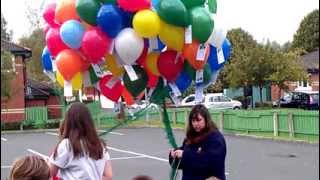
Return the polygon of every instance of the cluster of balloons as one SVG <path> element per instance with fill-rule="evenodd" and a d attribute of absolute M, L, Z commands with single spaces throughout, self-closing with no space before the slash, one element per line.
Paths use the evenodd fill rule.
<path fill-rule="evenodd" d="M 54 0 L 46 3 L 42 15 L 46 23 L 44 27 L 46 46 L 43 50 L 42 61 L 45 72 L 53 72 L 57 81 L 61 86 L 71 85 L 73 90 L 78 90 L 87 85 L 84 80 L 89 78 L 91 83 L 89 85 L 97 87 L 105 97 L 115 102 L 122 96 L 128 104 L 133 103 L 132 99 L 141 97 L 145 89 L 150 90 L 152 96 L 157 96 L 159 91 L 165 89 L 172 92 L 177 96 L 188 88 L 194 80 L 197 87 L 205 87 L 215 82 L 217 74 L 226 62 L 230 56 L 231 46 L 224 32 L 220 29 L 214 28 L 214 20 L 212 14 L 216 13 L 216 0 L 108 0 Z"/>

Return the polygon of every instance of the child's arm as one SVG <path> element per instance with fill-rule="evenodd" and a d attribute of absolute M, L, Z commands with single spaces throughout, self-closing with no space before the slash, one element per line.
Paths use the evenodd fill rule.
<path fill-rule="evenodd" d="M 57 175 L 59 168 L 59 167 L 49 162 L 48 163 L 50 169 L 50 173 L 51 177 L 55 177 Z"/>
<path fill-rule="evenodd" d="M 111 161 L 109 160 L 107 160 L 105 164 L 103 175 L 102 180 L 112 180 L 112 170 Z"/>

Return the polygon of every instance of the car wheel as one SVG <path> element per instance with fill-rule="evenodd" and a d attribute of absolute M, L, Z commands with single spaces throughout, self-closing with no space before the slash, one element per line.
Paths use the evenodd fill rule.
<path fill-rule="evenodd" d="M 236 110 L 239 110 L 241 108 L 237 106 L 232 109 Z"/>

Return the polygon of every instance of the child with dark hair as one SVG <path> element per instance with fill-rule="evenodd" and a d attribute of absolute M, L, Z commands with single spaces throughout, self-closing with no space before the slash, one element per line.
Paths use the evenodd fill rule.
<path fill-rule="evenodd" d="M 135 180 L 152 180 L 152 178 L 146 175 L 138 175 L 140 176 L 136 176 L 132 179 Z"/>
<path fill-rule="evenodd" d="M 110 157 L 107 151 L 106 144 L 100 138 L 99 140 L 90 112 L 84 103 L 73 103 L 66 113 L 65 118 L 60 127 L 59 132 L 59 136 L 60 140 L 49 160 L 51 175 L 53 176 L 58 175 L 60 179 L 75 180 L 83 179 L 84 180 L 112 180 L 112 170 L 110 161 Z"/>
<path fill-rule="evenodd" d="M 9 175 L 10 180 L 49 180 L 50 176 L 50 172 L 49 167 L 45 160 L 38 156 L 34 155 L 30 155 L 20 158 L 15 161 L 14 162 L 12 167 L 10 171 L 10 177 Z"/>

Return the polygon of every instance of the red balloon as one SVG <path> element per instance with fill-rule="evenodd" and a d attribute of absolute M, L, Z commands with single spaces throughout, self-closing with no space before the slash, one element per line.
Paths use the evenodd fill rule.
<path fill-rule="evenodd" d="M 113 76 L 111 75 L 105 75 L 99 82 L 99 84 L 101 91 L 102 94 L 109 99 L 115 102 L 117 102 L 122 94 L 124 87 L 121 83 L 121 81 L 120 80 L 116 80 L 116 82 L 109 82 L 109 80 L 111 80 Z"/>
<path fill-rule="evenodd" d="M 93 28 L 86 31 L 83 37 L 82 42 L 81 50 L 90 62 L 95 64 L 99 62 L 104 55 L 106 54 L 110 47 L 111 41 L 111 39 L 104 33 L 98 28 Z"/>
<path fill-rule="evenodd" d="M 57 27 L 57 23 L 55 21 L 55 15 L 56 3 L 51 3 L 47 5 L 46 6 L 43 11 L 42 15 L 45 21 L 52 27 Z"/>
<path fill-rule="evenodd" d="M 153 74 L 148 70 L 146 70 L 148 76 L 148 80 L 147 87 L 152 88 L 152 87 L 156 87 L 159 79 L 159 76 L 157 76 Z"/>
<path fill-rule="evenodd" d="M 136 62 L 138 62 L 136 63 L 143 67 L 146 67 L 146 61 L 148 52 L 148 48 L 145 46 L 142 53 L 139 58 L 138 58 Z"/>
<path fill-rule="evenodd" d="M 117 3 L 121 8 L 131 12 L 135 12 L 143 9 L 149 9 L 151 5 L 151 4 L 150 0 L 117 0 Z"/>
<path fill-rule="evenodd" d="M 79 54 L 79 53 L 74 50 L 68 49 L 61 51 L 56 58 L 56 64 L 59 71 L 65 80 L 70 81 L 76 73 L 80 72 L 81 71 L 81 67 L 83 63 L 83 60 Z"/>
<path fill-rule="evenodd" d="M 46 35 L 46 43 L 49 50 L 52 56 L 57 56 L 62 50 L 69 49 L 67 45 L 64 44 L 60 36 L 59 32 L 59 28 L 50 28 Z"/>
<path fill-rule="evenodd" d="M 181 55 L 180 56 L 179 54 L 177 58 L 177 53 L 178 52 L 171 50 L 163 52 L 160 55 L 157 63 L 160 74 L 164 77 L 169 81 L 175 81 L 178 77 L 180 73 L 183 69 L 183 59 Z"/>

